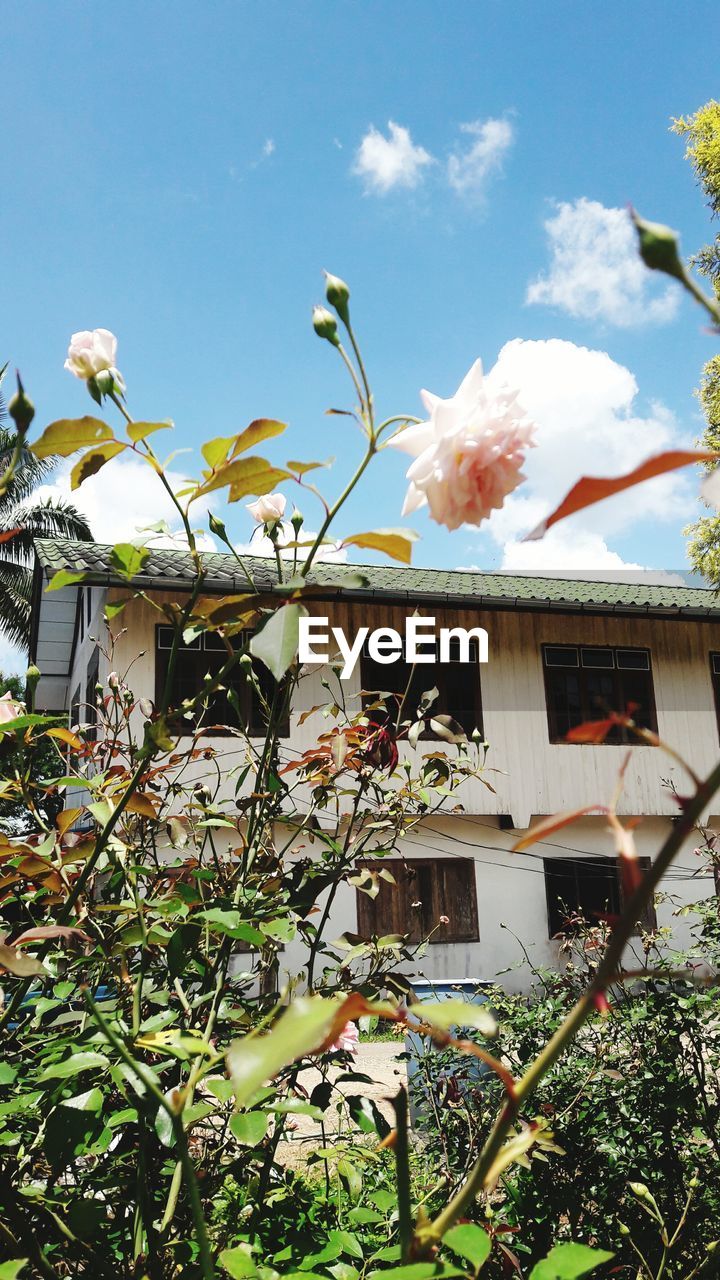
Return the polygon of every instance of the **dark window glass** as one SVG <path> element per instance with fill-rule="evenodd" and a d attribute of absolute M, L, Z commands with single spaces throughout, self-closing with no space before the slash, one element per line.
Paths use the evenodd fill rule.
<path fill-rule="evenodd" d="M 87 740 L 96 740 L 98 715 L 96 688 L 99 677 L 99 651 L 97 646 L 94 650 L 88 666 L 85 690 L 85 705 L 82 718 L 87 725 L 86 736 Z"/>
<path fill-rule="evenodd" d="M 476 729 L 482 734 L 482 711 L 480 687 L 479 654 L 476 639 L 470 638 L 469 662 L 461 662 L 458 638 L 450 637 L 450 662 L 417 663 L 414 667 L 400 658 L 389 665 L 373 661 L 366 649 L 361 656 L 361 676 L 366 708 L 374 723 L 395 722 L 404 695 L 401 719 L 416 720 L 423 694 L 435 687 L 439 692 L 429 709 L 428 715 L 441 714 L 450 716 L 459 723 L 468 736 Z M 423 732 L 423 738 L 433 738 L 432 729 Z M 422 652 L 431 653 L 430 643 L 425 642 Z M 377 702 L 385 705 L 372 706 Z"/>
<path fill-rule="evenodd" d="M 710 653 L 710 668 L 718 727 L 720 733 L 720 653 Z"/>
<path fill-rule="evenodd" d="M 394 884 L 378 875 L 379 893 L 373 898 L 357 889 L 358 932 L 365 937 L 380 937 L 390 934 L 405 934 L 410 942 L 419 942 L 429 937 L 430 943 L 473 941 L 479 938 L 474 863 L 470 858 L 408 860 L 390 859 L 362 865 L 375 873 L 385 871 L 392 875 Z M 447 917 L 449 924 L 440 924 L 440 917 Z"/>
<path fill-rule="evenodd" d="M 267 728 L 267 708 L 271 703 L 277 687 L 274 679 L 261 662 L 252 664 L 259 687 L 259 693 L 237 672 L 231 673 L 227 688 L 218 689 L 210 695 L 201 717 L 190 720 L 179 714 L 183 701 L 193 698 L 202 689 L 206 675 L 215 676 L 227 661 L 227 649 L 217 635 L 204 634 L 188 644 L 182 643 L 177 654 L 170 697 L 171 722 L 176 732 L 185 727 L 191 733 L 198 720 L 210 731 L 221 732 L 225 728 L 245 728 L 252 736 L 264 736 Z M 174 628 L 159 625 L 156 632 L 156 703 L 161 700 L 166 683 Z M 288 737 L 289 723 L 287 717 L 280 727 L 280 737 Z M 247 639 L 239 635 L 234 642 L 244 645 Z"/>
<path fill-rule="evenodd" d="M 549 936 L 572 932 L 580 924 L 578 917 L 591 924 L 617 917 L 623 908 L 623 897 L 616 858 L 593 856 L 579 857 L 544 858 L 545 881 L 547 901 Z M 640 923 L 644 929 L 656 928 L 655 909 L 651 903 Z M 641 858 L 639 861 L 644 871 L 650 866 L 649 858 Z"/>
<path fill-rule="evenodd" d="M 543 657 L 550 742 L 563 742 L 570 730 L 584 722 L 601 719 L 613 711 L 622 714 L 629 713 L 640 727 L 657 730 L 650 656 L 647 650 L 600 647 L 543 646 Z M 623 727 L 616 727 L 608 734 L 605 741 L 610 744 L 641 742 Z"/>

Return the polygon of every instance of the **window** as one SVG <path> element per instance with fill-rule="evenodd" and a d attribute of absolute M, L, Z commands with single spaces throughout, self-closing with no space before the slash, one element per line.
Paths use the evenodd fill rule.
<path fill-rule="evenodd" d="M 95 647 L 88 666 L 85 690 L 85 706 L 83 710 L 83 718 L 87 726 L 85 738 L 89 741 L 95 741 L 97 737 L 97 725 L 98 717 L 96 688 L 99 678 L 99 649 Z"/>
<path fill-rule="evenodd" d="M 623 906 L 623 896 L 616 859 L 612 857 L 578 855 L 577 857 L 548 858 L 543 859 L 547 901 L 549 937 L 573 931 L 573 917 L 580 916 L 591 924 L 620 914 Z M 650 903 L 641 922 L 643 929 L 656 928 L 654 907 Z M 650 866 L 649 858 L 639 858 L 643 871 Z"/>
<path fill-rule="evenodd" d="M 458 637 L 450 637 L 450 661 L 412 664 L 401 658 L 390 664 L 377 663 L 364 649 L 361 659 L 361 676 L 364 693 L 373 695 L 365 699 L 366 703 L 378 702 L 380 695 L 392 695 L 385 699 L 385 711 L 374 707 L 368 712 L 374 723 L 382 723 L 387 719 L 396 720 L 401 699 L 408 689 L 403 708 L 402 719 L 417 719 L 417 710 L 423 694 L 434 688 L 438 688 L 438 697 L 433 701 L 429 710 L 430 715 L 437 713 L 450 716 L 459 723 L 468 736 L 476 729 L 483 734 L 478 642 L 475 637 L 470 638 L 469 661 L 461 661 L 460 643 Z M 433 640 L 423 638 L 423 652 L 431 655 Z M 429 728 L 421 737 L 433 738 L 432 732 Z"/>
<path fill-rule="evenodd" d="M 650 656 L 648 650 L 637 648 L 623 648 L 544 645 L 543 658 L 550 742 L 564 742 L 568 731 L 586 721 L 601 719 L 611 711 L 622 713 L 629 711 L 640 726 L 657 730 Z M 640 741 L 624 729 L 618 726 L 608 734 L 605 741 L 610 744 Z"/>
<path fill-rule="evenodd" d="M 385 859 L 380 862 L 362 864 L 373 872 L 390 871 L 396 883 L 390 883 L 382 877 L 378 878 L 379 892 L 373 899 L 358 889 L 357 894 L 358 931 L 364 937 L 406 934 L 411 942 L 420 942 L 431 934 L 430 943 L 474 941 L 479 938 L 474 861 L 464 858 L 407 860 Z M 448 917 L 449 924 L 440 924 L 440 916 Z"/>
<path fill-rule="evenodd" d="M 202 723 L 215 732 L 222 731 L 224 727 L 237 728 L 244 727 L 252 736 L 265 736 L 266 720 L 263 703 L 272 701 L 277 683 L 261 662 L 253 663 L 253 670 L 261 691 L 260 697 L 243 676 L 234 670 L 229 679 L 230 697 L 227 689 L 218 690 L 212 694 L 202 716 Z M 194 697 L 202 687 L 206 674 L 215 675 L 227 660 L 227 650 L 221 638 L 213 633 L 204 633 L 189 644 L 181 643 L 177 656 L 170 698 L 170 710 L 178 712 L 183 701 Z M 173 642 L 174 628 L 160 624 L 156 630 L 156 703 L 161 701 L 167 680 L 169 659 Z M 177 714 L 173 723 L 175 731 L 183 727 L 190 733 L 194 722 Z M 290 731 L 287 717 L 280 727 L 280 736 L 287 737 Z M 241 635 L 235 639 L 242 645 L 248 638 Z"/>
<path fill-rule="evenodd" d="M 710 663 L 711 677 L 715 702 L 715 707 L 719 730 L 720 730 L 720 653 L 715 652 L 710 654 Z"/>

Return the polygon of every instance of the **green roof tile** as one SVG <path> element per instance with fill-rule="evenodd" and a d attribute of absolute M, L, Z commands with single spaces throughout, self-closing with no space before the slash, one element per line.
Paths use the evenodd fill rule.
<path fill-rule="evenodd" d="M 315 565 L 309 579 L 319 586 L 327 584 L 329 594 L 339 590 L 345 596 L 376 596 L 495 607 L 609 610 L 620 612 L 682 613 L 687 616 L 720 616 L 720 597 L 714 590 L 678 585 L 652 585 L 591 579 L 567 579 L 505 573 L 378 566 L 325 564 Z M 35 543 L 38 562 L 48 576 L 59 569 L 88 573 L 88 581 L 98 584 L 125 585 L 111 567 L 111 546 L 63 539 L 38 539 Z M 193 578 L 193 563 L 187 551 L 160 548 L 151 549 L 141 575 L 134 580 L 137 585 L 160 587 L 191 584 Z M 203 553 L 208 590 L 228 593 L 246 590 L 247 581 L 231 553 Z M 264 557 L 243 557 L 260 589 L 269 590 L 277 580 L 274 563 Z M 358 586 L 357 574 L 362 575 L 366 584 Z"/>

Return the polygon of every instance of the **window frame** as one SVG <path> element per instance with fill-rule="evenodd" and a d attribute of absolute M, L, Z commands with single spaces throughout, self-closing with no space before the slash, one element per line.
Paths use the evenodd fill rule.
<path fill-rule="evenodd" d="M 630 745 L 648 745 L 643 739 L 628 734 L 627 730 L 619 729 L 620 740 L 607 738 L 600 743 L 576 743 L 568 742 L 566 735 L 558 732 L 551 696 L 549 673 L 555 670 L 577 670 L 580 674 L 584 671 L 600 670 L 613 671 L 616 698 L 619 693 L 618 674 L 623 671 L 646 670 L 649 677 L 648 722 L 644 727 L 657 733 L 657 713 L 654 686 L 654 675 L 651 649 L 647 646 L 622 644 L 612 645 L 554 642 L 542 642 L 540 657 L 542 667 L 549 742 L 553 745 L 626 747 Z M 581 655 L 583 650 L 594 650 L 612 653 L 614 660 L 612 667 L 599 667 L 583 666 Z M 560 664 L 552 665 L 547 663 L 547 651 L 555 649 L 571 649 L 576 651 L 578 656 L 577 668 Z M 588 705 L 588 696 L 580 676 L 579 688 L 582 716 L 580 723 L 602 719 L 604 713 L 602 708 L 593 708 Z M 642 653 L 647 656 L 648 663 L 647 668 L 620 668 L 617 663 L 618 652 Z M 620 706 L 608 709 L 620 712 Z"/>
<path fill-rule="evenodd" d="M 407 929 L 381 930 L 373 919 L 377 901 L 356 887 L 356 920 L 358 933 L 363 937 L 384 936 L 386 932 L 399 932 L 405 934 L 410 945 L 418 945 L 427 938 L 430 945 L 452 945 L 480 941 L 475 863 L 472 858 L 456 857 L 403 858 L 399 857 L 379 860 L 367 859 L 357 865 L 358 872 L 364 870 L 379 871 L 383 869 L 390 870 L 395 876 L 396 882 L 393 886 L 381 879 L 380 894 L 384 888 L 391 893 L 400 893 L 399 873 L 419 867 L 432 872 L 431 903 L 424 913 L 419 913 L 421 925 L 421 937 L 413 940 L 413 922 L 409 920 Z M 437 927 L 441 914 L 447 914 L 446 905 L 439 901 L 440 881 L 436 868 L 451 867 L 456 870 L 461 863 L 467 877 L 467 883 L 464 887 L 470 907 L 470 925 L 466 931 L 453 932 L 448 936 L 447 929 L 453 930 L 453 916 L 450 910 L 450 924 Z M 426 929 L 426 920 L 428 909 L 432 918 L 430 929 Z M 431 928 L 432 936 L 428 937 Z"/>
<path fill-rule="evenodd" d="M 607 904 L 606 911 L 612 915 L 620 914 L 624 908 L 626 900 L 617 859 L 611 855 L 589 854 L 567 857 L 543 857 L 543 870 L 546 900 L 548 936 L 551 941 L 561 936 L 572 935 L 575 931 L 571 929 L 555 928 L 561 913 L 558 905 L 559 899 L 551 900 L 550 883 L 553 868 L 563 867 L 565 875 L 570 871 L 573 876 L 577 899 L 579 904 L 578 881 L 583 865 L 597 869 L 600 865 L 612 873 L 612 884 L 615 895 L 613 901 Z M 657 917 L 653 901 L 646 905 L 642 920 L 634 923 L 633 936 L 638 936 L 641 928 L 645 930 L 657 929 Z M 647 856 L 640 856 L 637 861 L 644 873 L 651 867 L 651 859 Z M 570 910 L 582 914 L 580 906 L 567 904 Z M 600 923 L 599 919 L 593 920 L 585 916 L 589 924 Z"/>
<path fill-rule="evenodd" d="M 259 699 L 254 689 L 247 683 L 235 685 L 242 712 L 248 711 L 246 724 L 201 726 L 200 731 L 206 737 L 227 737 L 245 732 L 249 738 L 264 739 L 268 728 L 260 720 L 261 711 Z M 159 655 L 170 652 L 159 644 L 161 629 L 173 630 L 168 623 L 157 623 L 155 628 L 154 671 L 155 690 L 154 695 L 156 705 L 160 704 L 163 695 L 165 682 L 164 666 Z M 195 722 L 187 720 L 180 714 L 169 714 L 168 721 L 171 731 L 182 736 L 191 736 L 198 731 Z M 204 643 L 207 636 L 215 633 L 205 632 L 198 637 L 200 643 L 196 649 L 194 644 L 183 646 L 187 651 L 201 653 L 221 653 L 220 649 L 206 648 Z M 286 720 L 279 725 L 278 738 L 287 739 L 290 735 L 290 709 Z M 257 668 L 261 680 L 275 680 L 258 661 Z M 235 639 L 241 644 L 245 643 L 250 633 L 242 632 Z"/>
<path fill-rule="evenodd" d="M 709 656 L 710 675 L 714 698 L 716 718 L 719 740 L 720 738 L 720 670 L 714 671 L 714 660 L 717 659 L 720 668 L 720 651 L 714 650 L 710 650 Z"/>
<path fill-rule="evenodd" d="M 440 639 L 435 640 L 436 660 L 431 664 L 415 664 L 415 672 L 433 671 L 427 688 L 437 687 L 438 695 L 427 712 L 428 719 L 435 714 L 451 714 L 444 701 L 446 668 L 450 666 L 470 667 L 475 674 L 471 689 L 475 720 L 474 728 L 484 737 L 482 694 L 481 683 L 478 641 L 472 637 L 470 642 L 474 652 L 478 655 L 476 660 L 465 663 L 456 662 L 442 663 L 437 659 Z M 372 693 L 375 678 L 367 679 L 369 665 L 380 672 L 400 667 L 405 670 L 412 666 L 401 657 L 394 663 L 379 664 L 369 656 L 366 642 L 360 656 L 360 675 L 363 694 L 363 707 L 366 712 L 372 702 L 378 699 L 379 693 Z M 419 736 L 419 741 L 443 741 L 428 726 Z M 432 637 L 423 638 L 423 644 L 426 648 L 432 641 Z M 396 697 L 403 696 L 396 691 L 386 690 L 390 695 Z M 384 686 L 378 685 L 379 690 L 384 691 Z M 473 731 L 466 729 L 467 737 Z M 386 722 L 378 719 L 378 723 Z"/>

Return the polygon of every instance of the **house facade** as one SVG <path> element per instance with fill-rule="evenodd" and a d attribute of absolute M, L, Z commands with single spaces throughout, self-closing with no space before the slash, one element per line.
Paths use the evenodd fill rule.
<path fill-rule="evenodd" d="M 559 811 L 606 805 L 617 788 L 620 769 L 631 751 L 617 805 L 618 815 L 634 820 L 638 856 L 651 861 L 671 828 L 687 779 L 678 763 L 650 745 L 628 745 L 619 730 L 601 745 L 568 743 L 565 735 L 575 724 L 633 705 L 637 721 L 656 731 L 701 777 L 710 771 L 719 755 L 720 603 L 713 592 L 695 588 L 383 567 L 363 567 L 359 586 L 356 566 L 319 565 L 312 575 L 318 591 L 308 608 L 352 638 L 360 627 L 404 629 L 407 618 L 418 613 L 439 628 L 485 629 L 489 643 L 486 663 L 475 648 L 413 674 L 414 688 L 438 687 L 438 707 L 471 731 L 476 727 L 489 745 L 483 777 L 464 781 L 447 811 L 420 822 L 385 864 L 396 884 L 384 883 L 374 901 L 346 883 L 334 902 L 327 935 L 405 932 L 414 939 L 433 933 L 419 966 L 427 978 L 502 978 L 507 988 L 524 989 L 531 980 L 523 949 L 535 967 L 554 965 L 558 959 L 557 931 L 574 908 L 591 917 L 619 910 L 621 895 L 611 838 L 603 815 L 590 813 L 521 854 L 510 849 L 534 822 Z M 192 567 L 186 552 L 152 550 L 131 588 L 113 571 L 109 547 L 47 539 L 37 543 L 31 653 L 42 673 L 36 704 L 81 721 L 99 683 L 108 682 L 107 629 L 103 616 L 107 602 L 126 598 L 125 609 L 110 626 L 115 638 L 111 666 L 127 679 L 136 697 L 155 701 L 166 664 L 168 629 L 155 605 L 182 602 L 192 585 Z M 669 874 L 655 908 L 656 923 L 671 930 L 677 947 L 688 941 L 690 920 L 677 909 L 716 893 L 715 881 L 689 839 Z M 280 749 L 288 760 L 313 746 L 327 723 L 309 709 L 328 702 L 329 665 L 315 662 L 304 669 Z M 366 652 L 342 688 L 348 707 L 362 706 L 362 689 L 404 689 L 411 672 L 401 663 L 378 666 Z M 178 666 L 178 700 L 197 688 L 203 674 L 224 659 L 209 643 L 182 653 Z M 205 594 L 233 595 L 246 585 L 233 556 L 208 554 Z M 236 735 L 212 738 L 231 797 L 241 745 Z M 272 588 L 275 566 L 260 558 L 247 561 L 259 587 Z M 58 569 L 84 575 L 83 580 L 48 592 L 48 584 Z M 302 969 L 303 950 L 290 944 L 283 957 L 289 973 Z M 429 750 L 422 738 L 415 748 L 400 743 L 401 759 Z M 720 799 L 702 819 L 708 827 L 720 821 Z M 240 707 L 251 734 L 256 727 L 252 703 Z"/>

